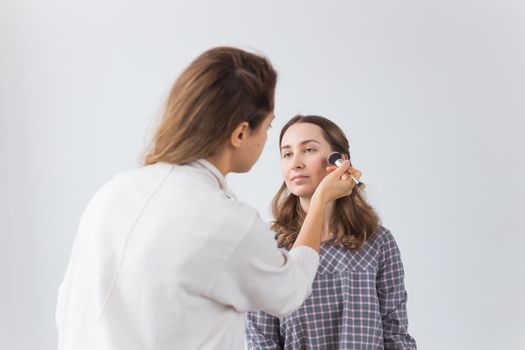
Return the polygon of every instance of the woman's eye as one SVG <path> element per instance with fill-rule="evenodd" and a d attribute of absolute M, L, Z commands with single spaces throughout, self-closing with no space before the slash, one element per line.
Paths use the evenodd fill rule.
<path fill-rule="evenodd" d="M 315 151 L 315 149 L 310 147 L 307 148 L 303 151 L 306 153 L 307 153 Z"/>
<path fill-rule="evenodd" d="M 282 158 L 286 158 L 290 156 L 290 155 L 289 151 L 288 153 L 284 153 L 282 156 Z"/>

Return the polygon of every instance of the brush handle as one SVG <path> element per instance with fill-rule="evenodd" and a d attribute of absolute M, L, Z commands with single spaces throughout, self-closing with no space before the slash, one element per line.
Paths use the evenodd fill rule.
<path fill-rule="evenodd" d="M 364 190 L 366 188 L 366 184 L 356 179 L 351 173 L 347 172 L 345 173 L 349 174 L 352 179 L 353 179 L 357 186 L 360 190 Z M 337 166 L 340 166 L 343 161 L 343 159 L 338 159 L 335 161 L 335 165 Z"/>

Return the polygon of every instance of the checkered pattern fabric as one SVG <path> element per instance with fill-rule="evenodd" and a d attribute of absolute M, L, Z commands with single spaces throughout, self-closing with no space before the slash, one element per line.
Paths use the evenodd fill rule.
<path fill-rule="evenodd" d="M 406 307 L 407 294 L 404 285 L 404 272 L 399 250 L 392 234 L 382 226 L 359 251 L 349 251 L 341 245 L 334 245 L 327 242 L 322 244 L 320 252 L 320 261 L 312 292 L 300 309 L 281 319 L 272 316 L 261 311 L 248 313 L 246 333 L 248 349 L 283 349 L 288 350 L 311 349 L 357 349 L 361 350 L 368 349 L 416 349 L 415 340 L 409 335 Z"/>

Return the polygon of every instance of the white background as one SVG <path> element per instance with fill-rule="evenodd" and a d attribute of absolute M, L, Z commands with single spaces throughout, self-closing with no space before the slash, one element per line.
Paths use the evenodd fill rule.
<path fill-rule="evenodd" d="M 257 207 L 264 218 L 270 219 L 268 204 L 281 182 L 277 141 L 281 126 L 296 113 L 325 115 L 339 124 L 349 136 L 354 164 L 362 170 L 371 203 L 377 208 L 386 227 L 392 230 L 401 249 L 405 266 L 410 330 L 421 349 L 525 349 L 525 288 L 524 239 L 525 160 L 525 4 L 519 0 L 361 1 L 114 1 L 0 0 L 0 274 L 0 349 L 56 349 L 54 317 L 56 293 L 66 267 L 79 216 L 94 191 L 116 173 L 137 166 L 171 84 L 185 66 L 202 51 L 217 45 L 230 45 L 257 50 L 270 58 L 279 73 L 275 122 L 262 157 L 250 173 L 227 177 L 240 199 Z"/>

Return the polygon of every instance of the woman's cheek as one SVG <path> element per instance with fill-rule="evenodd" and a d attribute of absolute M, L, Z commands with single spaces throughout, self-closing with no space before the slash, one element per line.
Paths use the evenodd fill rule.
<path fill-rule="evenodd" d="M 288 172 L 288 168 L 283 164 L 281 167 L 281 173 L 283 180 L 287 181 L 286 180 Z"/>

